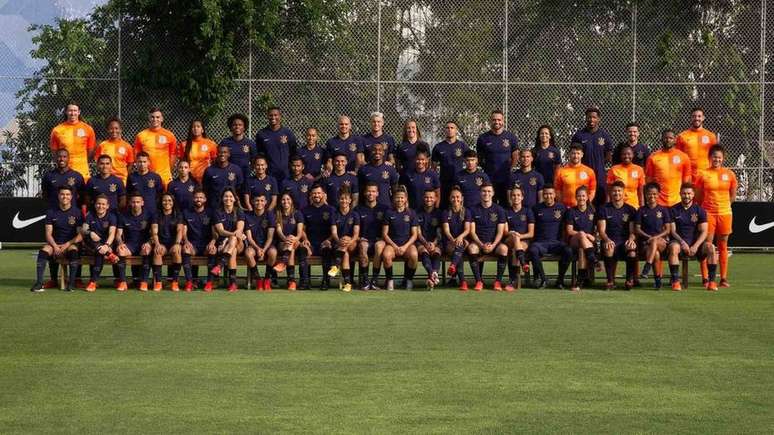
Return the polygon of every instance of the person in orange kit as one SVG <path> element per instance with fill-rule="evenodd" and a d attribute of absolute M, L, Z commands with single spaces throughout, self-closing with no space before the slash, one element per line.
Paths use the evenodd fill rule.
<path fill-rule="evenodd" d="M 620 145 L 620 164 L 615 165 L 608 170 L 606 180 L 608 193 L 614 181 L 620 181 L 625 184 L 624 197 L 624 202 L 632 206 L 637 210 L 643 202 L 643 189 L 645 182 L 645 174 L 643 168 L 633 163 L 634 153 L 633 149 L 628 143 Z"/>
<path fill-rule="evenodd" d="M 50 141 L 50 147 L 52 154 L 56 155 L 56 152 L 61 149 L 66 149 L 69 154 L 70 167 L 77 172 L 81 174 L 86 183 L 90 178 L 89 163 L 89 159 L 93 155 L 96 145 L 96 137 L 93 128 L 88 124 L 82 121 L 80 108 L 77 103 L 71 102 L 65 106 L 65 121 L 59 124 L 51 130 Z"/>
<path fill-rule="evenodd" d="M 162 126 L 164 119 L 162 112 L 159 108 L 155 107 L 150 109 L 149 114 L 149 128 L 142 131 L 137 134 L 134 144 L 134 150 L 136 155 L 144 151 L 150 156 L 150 170 L 157 173 L 161 177 L 164 187 L 172 180 L 172 168 L 176 165 L 177 147 L 177 140 L 172 132 L 163 128 Z"/>
<path fill-rule="evenodd" d="M 97 156 L 106 155 L 111 156 L 112 162 L 112 174 L 120 178 L 126 184 L 129 171 L 135 160 L 133 147 L 122 138 L 122 124 L 120 119 L 115 117 L 108 120 L 106 126 L 108 135 L 108 139 L 100 143 L 93 154 Z"/>
<path fill-rule="evenodd" d="M 730 169 L 723 167 L 725 152 L 724 148 L 718 144 L 711 148 L 709 153 L 710 167 L 699 174 L 696 184 L 697 189 L 700 193 L 700 204 L 707 211 L 708 229 L 708 241 L 715 244 L 718 252 L 720 269 L 720 287 L 730 287 L 727 277 L 728 267 L 728 239 L 732 231 L 732 204 L 736 197 L 738 183 L 734 172 Z"/>
<path fill-rule="evenodd" d="M 570 147 L 568 163 L 564 166 L 559 168 L 555 174 L 554 187 L 557 193 L 557 202 L 562 202 L 567 208 L 576 206 L 577 202 L 575 193 L 580 186 L 586 186 L 589 191 L 589 201 L 592 201 L 596 192 L 596 177 L 593 169 L 581 163 L 583 155 L 583 150 L 581 144 L 574 144 Z"/>
<path fill-rule="evenodd" d="M 645 172 L 646 182 L 654 182 L 660 185 L 661 189 L 659 195 L 658 204 L 666 207 L 670 207 L 680 202 L 680 186 L 685 182 L 689 182 L 691 178 L 691 163 L 688 155 L 681 151 L 674 148 L 676 138 L 673 129 L 667 129 L 662 132 L 661 138 L 662 144 L 662 149 L 651 154 L 646 163 Z"/>
<path fill-rule="evenodd" d="M 213 141 L 207 137 L 203 122 L 199 119 L 195 119 L 190 123 L 186 141 L 181 144 L 178 157 L 190 161 L 191 175 L 198 183 L 201 183 L 206 168 L 210 166 L 212 161 L 216 159 L 218 151 L 218 145 Z"/>
<path fill-rule="evenodd" d="M 704 110 L 700 107 L 694 107 L 691 112 L 691 127 L 681 132 L 677 137 L 675 148 L 684 152 L 689 156 L 692 170 L 691 175 L 694 182 L 700 172 L 706 169 L 710 166 L 709 159 L 709 151 L 713 146 L 718 144 L 717 136 L 712 132 L 702 127 L 705 119 Z"/>

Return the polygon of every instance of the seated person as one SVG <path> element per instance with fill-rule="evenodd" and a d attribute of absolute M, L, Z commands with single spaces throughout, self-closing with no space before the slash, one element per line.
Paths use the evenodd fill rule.
<path fill-rule="evenodd" d="M 440 268 L 440 262 L 441 252 L 439 232 L 442 221 L 442 211 L 435 207 L 439 202 L 436 196 L 436 190 L 431 188 L 424 192 L 423 201 L 423 206 L 417 214 L 419 229 L 418 237 L 416 245 L 419 257 L 428 275 L 427 286 L 431 289 L 440 283 L 438 271 Z"/>
<path fill-rule="evenodd" d="M 130 256 L 142 256 L 142 268 L 132 267 L 132 273 L 134 281 L 139 283 L 139 290 L 144 292 L 148 290 L 147 280 L 150 267 L 152 245 L 150 241 L 150 234 L 151 226 L 155 221 L 155 215 L 151 207 L 146 207 L 142 194 L 136 190 L 128 196 L 129 206 L 127 211 L 119 216 L 116 238 L 117 247 L 116 252 L 119 257 L 118 269 L 119 273 L 118 291 L 127 291 L 126 274 L 126 258 Z"/>
<path fill-rule="evenodd" d="M 578 260 L 578 275 L 571 285 L 571 291 L 579 291 L 581 286 L 587 281 L 589 276 L 588 269 L 594 267 L 596 263 L 595 246 L 596 239 L 595 212 L 594 207 L 591 205 L 588 187 L 582 185 L 576 189 L 576 205 L 565 212 L 565 230 L 568 242 Z"/>
<path fill-rule="evenodd" d="M 600 207 L 596 214 L 597 229 L 601 242 L 601 249 L 603 255 L 607 280 L 605 289 L 610 290 L 616 286 L 614 281 L 616 264 L 619 260 L 626 262 L 625 290 L 629 290 L 634 286 L 635 270 L 637 261 L 634 222 L 636 211 L 631 205 L 625 203 L 624 198 L 625 184 L 619 180 L 615 180 L 610 187 L 609 194 L 611 201 Z"/>
<path fill-rule="evenodd" d="M 359 213 L 360 225 L 360 237 L 358 243 L 358 253 L 360 286 L 362 290 L 378 290 L 376 279 L 379 273 L 381 253 L 385 243 L 380 240 L 383 219 L 389 207 L 383 205 L 378 202 L 379 191 L 376 183 L 367 183 L 364 187 L 364 201 L 354 209 Z M 368 264 L 373 258 L 373 279 L 369 279 L 368 270 Z"/>
<path fill-rule="evenodd" d="M 302 258 L 295 257 L 303 257 L 304 263 L 308 252 L 307 248 L 301 245 L 304 235 L 304 218 L 302 213 L 296 209 L 292 197 L 289 192 L 283 192 L 280 197 L 279 204 L 276 215 L 276 227 L 275 231 L 276 239 L 276 245 L 279 252 L 280 256 L 273 268 L 276 272 L 281 272 L 287 270 L 287 289 L 294 292 L 297 288 L 295 277 L 295 263 Z"/>
<path fill-rule="evenodd" d="M 511 260 L 508 265 L 510 282 L 505 289 L 510 292 L 515 290 L 513 283 L 515 279 L 516 271 L 516 267 L 521 267 L 525 274 L 529 272 L 529 264 L 526 260 L 525 253 L 529 245 L 529 241 L 534 235 L 535 218 L 531 208 L 524 206 L 524 196 L 522 188 L 514 185 L 509 191 L 510 203 L 510 207 L 506 210 L 507 232 L 505 236 L 505 243 L 509 250 L 509 257 Z"/>
<path fill-rule="evenodd" d="M 269 272 L 276 259 L 277 251 L 274 245 L 274 237 L 276 222 L 274 211 L 267 210 L 267 197 L 263 194 L 257 194 L 252 198 L 253 204 L 252 212 L 246 214 L 245 218 L 246 232 L 247 237 L 245 241 L 247 245 L 244 252 L 248 268 L 249 279 L 255 279 L 257 291 L 271 291 L 271 278 Z M 261 279 L 257 266 L 258 262 L 265 262 L 265 269 L 264 278 Z"/>
<path fill-rule="evenodd" d="M 335 208 L 325 203 L 325 195 L 322 186 L 314 185 L 310 192 L 310 203 L 301 211 L 304 217 L 304 239 L 301 244 L 306 247 L 309 254 L 321 257 L 323 277 L 320 290 L 327 290 L 329 286 L 329 277 L 336 276 L 338 270 L 331 270 L 333 255 L 333 248 L 331 228 L 334 223 Z M 308 276 L 305 265 L 301 268 L 303 288 L 309 288 Z"/>
<path fill-rule="evenodd" d="M 716 268 L 715 246 L 707 241 L 708 227 L 706 211 L 694 202 L 695 191 L 693 185 L 685 182 L 680 189 L 681 202 L 671 207 L 670 214 L 673 222 L 671 226 L 671 240 L 668 247 L 672 291 L 682 291 L 679 275 L 679 258 L 681 254 L 690 258 L 695 258 L 700 262 L 707 259 L 708 277 L 707 291 L 717 291 L 718 287 L 715 281 Z"/>
<path fill-rule="evenodd" d="M 205 191 L 200 186 L 194 189 L 192 208 L 183 211 L 183 248 L 182 253 L 183 267 L 186 281 L 184 290 L 188 292 L 192 291 L 194 287 L 194 280 L 198 280 L 198 267 L 191 267 L 191 256 L 208 256 L 208 271 L 216 266 L 216 259 L 217 250 L 213 236 L 211 211 L 206 206 L 207 199 Z M 211 291 L 213 276 L 209 273 L 204 287 Z"/>
<path fill-rule="evenodd" d="M 151 240 L 154 247 L 152 265 L 154 281 L 153 291 L 161 291 L 163 284 L 161 277 L 161 271 L 164 255 L 170 254 L 173 264 L 168 267 L 170 282 L 170 289 L 174 292 L 179 291 L 178 277 L 182 261 L 182 249 L 181 244 L 183 237 L 183 218 L 176 206 L 174 195 L 168 192 L 161 194 L 161 203 L 154 222 L 151 226 Z"/>
<path fill-rule="evenodd" d="M 661 267 L 652 268 L 654 264 L 660 266 L 663 258 L 667 256 L 665 252 L 671 227 L 671 216 L 668 208 L 657 204 L 660 193 L 660 184 L 652 182 L 646 185 L 644 194 L 645 204 L 639 209 L 635 218 L 635 232 L 637 236 L 637 244 L 645 260 L 640 278 L 647 278 L 651 270 L 654 269 L 654 287 L 660 290 L 662 283 Z"/>
<path fill-rule="evenodd" d="M 547 284 L 546 277 L 541 260 L 543 256 L 550 254 L 560 256 L 558 278 L 554 287 L 564 289 L 564 277 L 571 260 L 572 254 L 571 248 L 562 241 L 562 223 L 566 209 L 563 204 L 556 202 L 556 192 L 553 185 L 545 185 L 543 189 L 543 202 L 536 205 L 533 210 L 535 218 L 535 236 L 528 249 L 530 259 L 537 277 L 537 288 L 546 288 Z"/>
<path fill-rule="evenodd" d="M 463 206 L 464 201 L 461 189 L 456 185 L 451 187 L 449 195 L 449 208 L 445 210 L 442 216 L 442 221 L 443 241 L 445 253 L 451 257 L 447 274 L 452 277 L 456 276 L 459 282 L 459 290 L 464 292 L 468 290 L 468 286 L 464 276 L 464 265 L 462 264 L 463 256 L 469 243 L 468 238 L 470 232 L 473 219 L 471 210 Z"/>
<path fill-rule="evenodd" d="M 110 211 L 109 198 L 104 194 L 98 194 L 94 201 L 94 210 L 88 212 L 81 230 L 83 241 L 83 248 L 86 253 L 94 256 L 94 263 L 90 268 L 90 279 L 85 291 L 92 292 L 96 290 L 98 282 L 105 260 L 112 264 L 117 263 L 118 258 L 113 252 L 111 248 L 115 240 L 117 224 L 117 214 Z M 90 182 L 96 178 L 98 177 L 93 177 Z"/>
<path fill-rule="evenodd" d="M 331 228 L 333 246 L 336 264 L 332 268 L 341 269 L 344 282 L 342 289 L 346 292 L 350 292 L 352 288 L 352 283 L 354 279 L 354 271 L 351 267 L 351 259 L 357 249 L 360 229 L 360 218 L 359 213 L 352 209 L 352 195 L 348 188 L 342 188 L 339 192 L 339 206 L 334 215 L 333 224 Z"/>
<path fill-rule="evenodd" d="M 228 186 L 223 192 L 220 199 L 220 205 L 213 213 L 213 237 L 216 241 L 217 253 L 220 257 L 221 261 L 214 266 L 210 271 L 213 276 L 219 276 L 222 269 L 228 266 L 228 291 L 233 293 L 237 291 L 236 277 L 237 257 L 244 249 L 244 229 L 245 219 L 244 214 L 239 207 L 237 194 Z M 205 292 L 212 289 L 205 286 Z"/>
<path fill-rule="evenodd" d="M 418 260 L 418 253 L 415 245 L 418 235 L 418 224 L 416 213 L 408 207 L 408 196 L 405 188 L 399 186 L 393 194 L 393 201 L 394 207 L 386 212 L 382 226 L 382 239 L 384 243 L 382 254 L 382 261 L 384 265 L 386 278 L 386 289 L 389 291 L 394 290 L 392 263 L 395 258 L 403 258 L 405 262 L 404 272 L 405 288 L 409 290 L 413 289 L 413 279 Z M 377 144 L 373 146 L 373 154 L 377 153 L 381 145 Z"/>
<path fill-rule="evenodd" d="M 483 265 L 480 255 L 493 254 L 497 256 L 497 276 L 492 288 L 496 291 L 502 291 L 502 277 L 507 263 L 508 247 L 502 242 L 506 231 L 506 213 L 500 206 L 494 203 L 494 188 L 491 183 L 486 183 L 481 186 L 480 195 L 480 204 L 472 208 L 473 221 L 472 222 L 468 248 L 469 260 L 476 281 L 474 290 L 479 291 L 483 290 L 482 271 Z"/>

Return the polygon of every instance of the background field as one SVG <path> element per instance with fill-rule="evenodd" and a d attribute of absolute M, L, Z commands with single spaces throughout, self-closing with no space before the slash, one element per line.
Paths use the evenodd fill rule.
<path fill-rule="evenodd" d="M 733 287 L 712 295 L 695 287 L 681 294 L 643 290 L 629 292 L 586 291 L 578 295 L 552 290 L 524 290 L 515 294 L 461 294 L 454 289 L 429 292 L 303 292 L 184 294 L 99 291 L 95 294 L 50 291 L 40 295 L 29 294 L 34 259 L 32 251 L 1 251 L 0 264 L 0 432 L 272 432 L 276 431 L 339 432 L 650 432 L 774 432 L 774 307 L 769 276 L 772 256 L 736 254 L 731 259 Z"/>

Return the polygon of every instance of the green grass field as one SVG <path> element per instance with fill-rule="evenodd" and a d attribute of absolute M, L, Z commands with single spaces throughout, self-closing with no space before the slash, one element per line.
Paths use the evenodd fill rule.
<path fill-rule="evenodd" d="M 630 292 L 523 290 L 513 294 L 487 292 L 462 294 L 455 290 L 376 292 L 249 292 L 120 294 L 112 290 L 68 294 L 54 290 L 38 295 L 28 292 L 34 268 L 34 251 L 0 251 L 0 433 L 29 432 L 163 433 L 172 432 L 405 432 L 760 433 L 774 433 L 774 295 L 769 275 L 774 256 L 737 254 L 730 259 L 732 287 L 713 295 L 694 286 L 684 293 L 643 289 Z"/>

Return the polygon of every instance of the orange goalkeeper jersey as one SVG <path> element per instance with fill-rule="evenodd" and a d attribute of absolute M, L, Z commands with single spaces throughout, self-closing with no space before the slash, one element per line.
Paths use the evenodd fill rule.
<path fill-rule="evenodd" d="M 90 152 L 96 147 L 96 137 L 93 128 L 82 120 L 75 123 L 64 122 L 59 124 L 51 131 L 50 142 L 51 151 L 54 153 L 60 149 L 66 149 L 69 154 L 69 164 L 72 169 L 80 173 L 86 182 L 90 178 L 89 163 L 88 157 Z"/>
<path fill-rule="evenodd" d="M 201 183 L 205 171 L 217 157 L 218 149 L 218 145 L 213 141 L 208 138 L 200 138 L 193 141 L 188 157 L 191 168 L 191 175 L 197 182 Z M 184 159 L 187 142 L 182 142 L 179 151 L 179 157 Z"/>
<path fill-rule="evenodd" d="M 586 186 L 589 191 L 589 201 L 593 200 L 596 189 L 596 178 L 593 169 L 585 165 L 581 164 L 574 166 L 567 164 L 556 171 L 554 182 L 554 187 L 559 196 L 558 200 L 568 207 L 573 207 L 577 205 L 575 194 L 576 190 L 581 186 Z"/>
<path fill-rule="evenodd" d="M 720 215 L 728 215 L 732 214 L 731 204 L 738 185 L 737 179 L 733 171 L 727 168 L 712 168 L 704 170 L 700 173 L 695 183 L 697 190 L 701 191 L 702 199 L 702 207 L 709 213 Z"/>
<path fill-rule="evenodd" d="M 645 185 L 645 174 L 643 168 L 633 163 L 627 165 L 623 164 L 615 165 L 608 170 L 606 181 L 607 185 L 610 185 L 616 181 L 621 181 L 625 184 L 624 195 L 624 202 L 638 209 L 640 207 L 638 189 Z"/>
<path fill-rule="evenodd" d="M 645 174 L 648 180 L 656 182 L 660 185 L 660 192 L 658 202 L 659 205 L 670 207 L 680 201 L 680 187 L 682 183 L 690 181 L 691 177 L 691 165 L 689 157 L 687 154 L 672 147 L 669 151 L 660 150 L 651 154 L 646 163 Z"/>
<path fill-rule="evenodd" d="M 135 156 L 144 150 L 150 157 L 150 170 L 157 173 L 161 178 L 165 186 L 172 180 L 172 166 L 174 158 L 177 154 L 177 140 L 172 132 L 163 128 L 159 128 L 155 130 L 151 129 L 146 129 L 137 134 L 134 145 Z"/>
<path fill-rule="evenodd" d="M 112 160 L 113 174 L 122 179 L 123 182 L 126 183 L 130 167 L 134 162 L 134 150 L 131 145 L 122 139 L 108 139 L 99 144 L 95 152 L 95 159 L 104 154 L 110 156 Z"/>
<path fill-rule="evenodd" d="M 716 135 L 712 132 L 704 128 L 696 129 L 686 129 L 677 136 L 675 147 L 684 152 L 689 156 L 691 164 L 693 181 L 699 172 L 709 167 L 709 152 L 710 148 L 718 143 Z"/>

